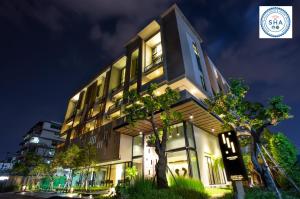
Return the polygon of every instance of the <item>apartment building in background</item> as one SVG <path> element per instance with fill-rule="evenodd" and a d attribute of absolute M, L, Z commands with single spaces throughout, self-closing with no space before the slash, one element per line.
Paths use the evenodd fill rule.
<path fill-rule="evenodd" d="M 45 163 L 50 163 L 55 153 L 55 150 L 58 144 L 64 143 L 64 139 L 60 138 L 61 123 L 56 122 L 52 121 L 40 121 L 33 126 L 23 137 L 23 139 L 21 143 L 20 144 L 20 149 L 17 153 L 17 157 L 16 161 L 19 162 L 23 160 L 26 156 L 26 154 L 31 153 L 32 153 L 41 157 Z"/>
<path fill-rule="evenodd" d="M 228 183 L 224 169 L 214 167 L 214 160 L 221 156 L 217 135 L 222 131 L 220 118 L 208 112 L 204 100 L 211 97 L 220 92 L 227 92 L 229 87 L 226 81 L 207 54 L 201 38 L 177 6 L 173 5 L 160 16 L 151 22 L 133 37 L 125 46 L 126 53 L 101 71 L 93 80 L 77 92 L 69 101 L 61 132 L 61 136 L 65 139 L 65 143 L 58 145 L 59 149 L 65 148 L 73 144 L 85 144 L 89 143 L 95 145 L 97 149 L 97 162 L 96 169 L 90 174 L 91 184 L 100 185 L 107 183 L 115 185 L 125 179 L 125 168 L 133 165 L 138 168 L 139 175 L 149 178 L 155 176 L 155 165 L 157 157 L 153 147 L 147 145 L 147 140 L 151 133 L 151 125 L 145 121 L 138 121 L 134 127 L 125 122 L 124 108 L 129 105 L 123 97 L 125 92 L 135 89 L 141 94 L 148 88 L 151 83 L 156 83 L 160 87 L 155 91 L 158 96 L 163 93 L 166 87 L 179 90 L 181 99 L 172 109 L 182 113 L 184 121 L 173 125 L 172 131 L 167 141 L 167 152 L 168 166 L 174 175 L 190 177 L 200 179 L 205 186 L 222 186 Z M 81 177 L 78 175 L 73 178 L 73 185 L 80 183 Z M 158 123 L 159 112 L 155 117 Z"/>

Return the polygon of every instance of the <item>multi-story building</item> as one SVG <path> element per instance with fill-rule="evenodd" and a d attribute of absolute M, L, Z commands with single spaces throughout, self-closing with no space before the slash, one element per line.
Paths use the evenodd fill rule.
<path fill-rule="evenodd" d="M 23 158 L 30 152 L 39 156 L 42 157 L 45 163 L 50 163 L 55 153 L 56 146 L 64 142 L 64 140 L 60 137 L 61 123 L 50 121 L 41 121 L 37 123 L 23 136 L 23 140 L 20 144 L 20 149 L 17 156 L 17 161 L 22 161 Z"/>
<path fill-rule="evenodd" d="M 205 186 L 220 184 L 226 184 L 227 180 L 223 169 L 214 167 L 214 159 L 221 156 L 217 135 L 221 130 L 221 120 L 215 115 L 208 112 L 203 99 L 213 97 L 216 93 L 228 91 L 228 85 L 226 81 L 207 54 L 204 48 L 202 39 L 176 5 L 173 5 L 159 17 L 151 22 L 133 37 L 126 45 L 126 53 L 104 69 L 89 83 L 75 94 L 69 101 L 64 123 L 62 127 L 61 134 L 67 141 L 58 147 L 67 147 L 73 144 L 81 144 L 90 143 L 95 145 L 97 149 L 97 167 L 92 175 L 93 184 L 101 184 L 107 182 L 114 184 L 125 178 L 125 168 L 134 164 L 138 169 L 139 175 L 152 178 L 155 174 L 155 165 L 157 158 L 153 147 L 147 145 L 147 140 L 152 129 L 150 124 L 145 121 L 139 121 L 133 126 L 128 125 L 125 120 L 124 109 L 128 105 L 123 98 L 124 93 L 135 88 L 141 94 L 148 88 L 151 83 L 155 83 L 160 86 L 155 92 L 159 95 L 168 87 L 179 90 L 181 97 L 180 102 L 174 105 L 172 109 L 182 113 L 184 121 L 173 125 L 173 131 L 169 136 L 167 146 L 167 153 L 168 165 L 173 174 L 201 179 Z M 78 178 L 74 177 L 74 183 L 78 182 Z M 159 122 L 158 117 L 155 122 Z"/>

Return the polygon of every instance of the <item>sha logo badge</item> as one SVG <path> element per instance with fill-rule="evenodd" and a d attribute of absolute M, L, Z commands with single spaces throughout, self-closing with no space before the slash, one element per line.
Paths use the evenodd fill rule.
<path fill-rule="evenodd" d="M 292 29 L 293 31 L 292 22 L 292 6 L 259 6 L 259 38 L 273 38 L 277 39 L 284 38 L 292 38 Z"/>

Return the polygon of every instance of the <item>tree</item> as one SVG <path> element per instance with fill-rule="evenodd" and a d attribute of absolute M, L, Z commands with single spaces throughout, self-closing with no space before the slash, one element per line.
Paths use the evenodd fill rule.
<path fill-rule="evenodd" d="M 29 152 L 25 154 L 22 160 L 22 161 L 17 162 L 14 166 L 11 172 L 11 173 L 15 175 L 28 176 L 32 168 L 34 167 L 42 162 L 42 158 L 38 155 L 32 152 Z"/>
<path fill-rule="evenodd" d="M 275 184 L 273 182 L 270 172 L 265 164 L 260 164 L 258 160 L 258 156 L 260 152 L 261 137 L 264 130 L 268 127 L 276 125 L 282 121 L 291 117 L 290 112 L 290 107 L 283 103 L 283 97 L 279 96 L 271 98 L 265 106 L 263 104 L 246 100 L 246 95 L 250 88 L 245 84 L 243 80 L 237 79 L 233 79 L 230 83 L 230 89 L 228 93 L 218 93 L 211 99 L 207 99 L 206 101 L 209 111 L 213 112 L 220 116 L 223 122 L 224 129 L 233 129 L 241 134 L 250 134 L 251 138 L 251 160 L 255 169 L 260 175 L 266 187 L 272 190 L 276 190 Z"/>
<path fill-rule="evenodd" d="M 69 177 L 67 182 L 66 183 L 67 187 L 71 187 L 73 178 L 74 170 L 79 167 L 81 162 L 80 157 L 81 150 L 76 144 L 72 144 L 71 146 L 66 149 L 68 150 L 58 152 L 56 153 L 52 162 L 54 168 L 55 167 L 59 167 L 59 166 L 65 169 L 70 169 L 70 177 Z"/>
<path fill-rule="evenodd" d="M 90 143 L 86 143 L 80 150 L 79 158 L 80 160 L 79 166 L 83 168 L 85 172 L 84 182 L 84 186 L 87 191 L 88 185 L 88 176 L 91 170 L 91 169 L 94 165 L 96 161 L 96 147 Z"/>
<path fill-rule="evenodd" d="M 276 133 L 278 134 L 274 134 L 269 141 L 270 148 L 272 155 L 275 160 L 285 171 L 290 172 L 293 168 L 293 166 L 295 166 L 297 159 L 297 149 L 285 135 L 281 133 Z"/>
<path fill-rule="evenodd" d="M 155 167 L 156 173 L 157 184 L 159 188 L 167 188 L 168 186 L 166 174 L 167 163 L 166 152 L 166 143 L 168 138 L 168 134 L 171 130 L 171 126 L 175 121 L 179 121 L 181 118 L 181 114 L 177 112 L 171 110 L 171 105 L 175 104 L 181 98 L 178 92 L 168 87 L 163 94 L 159 95 L 155 92 L 158 87 L 156 84 L 151 84 L 149 88 L 146 90 L 144 95 L 140 95 L 136 90 L 132 90 L 125 94 L 125 97 L 128 101 L 130 105 L 125 110 L 126 115 L 126 119 L 129 124 L 134 125 L 137 121 L 142 120 L 149 122 L 151 125 L 153 133 L 152 136 L 153 144 L 155 147 L 155 151 L 158 156 L 158 161 Z M 157 123 L 155 120 L 155 114 L 160 113 L 159 120 Z"/>

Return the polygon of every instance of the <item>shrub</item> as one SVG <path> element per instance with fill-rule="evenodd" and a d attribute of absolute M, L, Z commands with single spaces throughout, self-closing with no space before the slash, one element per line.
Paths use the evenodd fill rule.
<path fill-rule="evenodd" d="M 276 199 L 276 196 L 274 192 L 269 191 L 265 189 L 256 188 L 252 188 L 247 190 L 246 191 L 246 195 L 245 199 L 258 199 L 256 198 L 263 199 Z"/>
<path fill-rule="evenodd" d="M 183 188 L 172 188 L 169 190 L 173 193 L 178 194 L 176 195 L 180 196 L 184 199 L 205 199 L 209 198 L 208 194 L 205 192 L 201 192 L 194 190 Z"/>
<path fill-rule="evenodd" d="M 199 192 L 204 193 L 205 191 L 204 187 L 201 181 L 196 179 L 180 177 L 175 177 L 175 179 L 173 178 L 169 178 L 169 184 L 171 188 L 178 188 L 182 189 L 193 190 Z"/>

